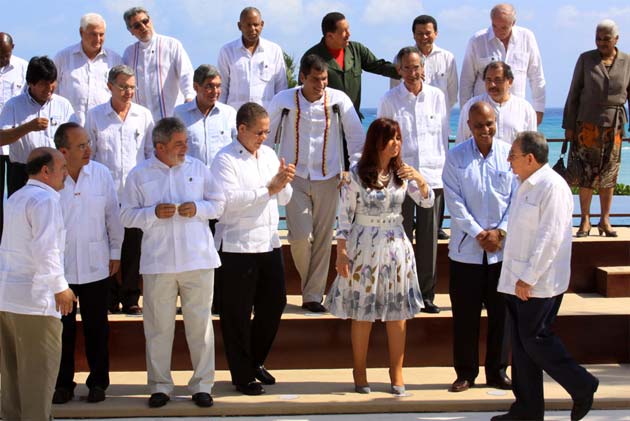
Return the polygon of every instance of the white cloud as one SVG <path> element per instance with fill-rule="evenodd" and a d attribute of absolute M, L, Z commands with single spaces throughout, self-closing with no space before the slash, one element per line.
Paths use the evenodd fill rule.
<path fill-rule="evenodd" d="M 371 24 L 387 24 L 403 22 L 408 22 L 410 18 L 419 15 L 423 9 L 421 0 L 368 0 L 362 16 L 362 21 Z"/>
<path fill-rule="evenodd" d="M 478 30 L 486 27 L 490 25 L 489 8 L 480 8 L 467 5 L 457 7 L 448 9 L 441 10 L 436 17 L 441 32 L 445 32 L 440 28 L 446 28 L 452 31 L 457 31 L 467 33 L 471 35 Z"/>

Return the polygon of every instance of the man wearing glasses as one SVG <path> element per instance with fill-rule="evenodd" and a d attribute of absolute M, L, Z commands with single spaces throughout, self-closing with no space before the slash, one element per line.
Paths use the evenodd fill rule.
<path fill-rule="evenodd" d="M 85 127 L 92 144 L 92 159 L 108 167 L 111 172 L 120 202 L 128 172 L 139 163 L 152 156 L 151 132 L 154 124 L 151 112 L 144 107 L 132 102 L 136 84 L 133 70 L 125 65 L 113 66 L 108 75 L 108 87 L 111 93 L 111 100 L 95 107 L 88 111 Z M 120 281 L 112 277 L 111 288 L 112 295 L 109 304 L 109 310 L 113 313 L 119 312 L 119 303 L 122 304 L 122 311 L 127 314 L 136 315 L 141 313 L 138 301 L 140 293 L 139 282 L 139 267 L 142 232 L 134 228 L 126 228 L 122 248 Z"/>
<path fill-rule="evenodd" d="M 81 41 L 60 51 L 53 59 L 58 70 L 58 78 L 57 93 L 70 101 L 76 114 L 78 123 L 84 126 L 87 110 L 108 100 L 110 95 L 107 86 L 107 75 L 110 68 L 123 62 L 120 55 L 111 50 L 104 47 L 106 23 L 102 17 L 94 12 L 83 15 L 80 21 L 80 31 Z"/>
<path fill-rule="evenodd" d="M 524 131 L 535 131 L 537 127 L 535 110 L 528 101 L 510 92 L 514 77 L 511 66 L 500 60 L 487 65 L 483 73 L 486 93 L 471 98 L 461 110 L 456 140 L 459 144 L 469 138 L 472 134 L 467 122 L 469 110 L 474 103 L 481 101 L 488 103 L 493 109 L 497 119 L 495 140 L 501 140 L 511 145 L 518 132 Z"/>
<path fill-rule="evenodd" d="M 191 101 L 195 95 L 193 88 L 193 68 L 190 60 L 180 41 L 174 38 L 154 33 L 152 22 L 147 10 L 141 7 L 134 7 L 124 12 L 124 18 L 128 31 L 139 40 L 125 49 L 123 56 L 124 63 L 132 68 L 137 77 L 137 92 L 135 101 L 149 109 L 156 121 L 163 118 L 172 116 L 175 106 L 184 102 Z"/>

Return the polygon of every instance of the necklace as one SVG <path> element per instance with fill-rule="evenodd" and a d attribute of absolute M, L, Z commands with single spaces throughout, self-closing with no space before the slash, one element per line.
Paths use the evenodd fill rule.
<path fill-rule="evenodd" d="M 377 180 L 379 185 L 384 187 L 385 186 L 389 184 L 390 176 L 390 172 L 388 171 L 384 173 L 379 171 Z"/>

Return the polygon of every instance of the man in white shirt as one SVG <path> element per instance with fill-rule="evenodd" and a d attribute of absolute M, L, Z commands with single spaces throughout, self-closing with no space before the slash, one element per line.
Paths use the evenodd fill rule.
<path fill-rule="evenodd" d="M 448 390 L 452 392 L 463 392 L 473 386 L 479 373 L 479 342 L 482 306 L 487 309 L 487 326 L 486 351 L 484 367 L 487 386 L 502 389 L 511 389 L 511 382 L 505 372 L 509 362 L 509 351 L 505 332 L 506 312 L 503 294 L 496 292 L 503 257 L 502 242 L 507 228 L 509 205 L 516 183 L 507 161 L 510 145 L 494 138 L 496 131 L 496 118 L 491 105 L 480 101 L 471 106 L 467 121 L 474 136 L 449 151 L 443 173 L 444 195 L 451 217 L 451 240 L 449 244 L 449 295 L 453 312 L 453 356 L 456 379 Z"/>
<path fill-rule="evenodd" d="M 132 68 L 137 78 L 137 90 L 135 101 L 149 109 L 155 121 L 172 116 L 175 105 L 194 100 L 193 79 L 193 68 L 188 55 L 178 39 L 154 33 L 153 23 L 146 9 L 139 7 L 134 7 L 124 12 L 124 18 L 127 29 L 139 40 L 126 48 L 123 54 L 123 62 Z"/>
<path fill-rule="evenodd" d="M 291 197 L 292 189 L 290 185 L 295 173 L 295 166 L 278 160 L 273 150 L 262 144 L 269 133 L 270 122 L 268 114 L 263 107 L 255 103 L 245 103 L 237 113 L 237 139 L 218 153 L 212 164 L 212 174 L 226 200 L 224 212 L 216 226 L 215 244 L 220 253 L 222 265 L 217 272 L 221 285 L 221 298 L 219 302 L 219 310 L 225 350 L 233 384 L 239 392 L 248 395 L 259 395 L 266 392 L 257 379 L 267 385 L 275 384 L 275 378 L 264 368 L 264 362 L 273 343 L 286 302 L 286 293 L 280 240 L 278 230 L 278 205 L 286 205 Z"/>
<path fill-rule="evenodd" d="M 197 158 L 210 167 L 215 156 L 221 148 L 231 143 L 236 136 L 236 109 L 219 101 L 222 91 L 222 80 L 218 69 L 212 65 L 202 64 L 194 72 L 193 87 L 197 94 L 195 100 L 175 107 L 174 115 L 182 120 L 187 127 L 188 139 L 188 155 Z"/>
<path fill-rule="evenodd" d="M 417 47 L 404 47 L 397 55 L 397 69 L 404 82 L 388 91 L 381 100 L 377 113 L 378 117 L 391 118 L 399 123 L 402 133 L 402 157 L 404 162 L 420 171 L 435 194 L 435 202 L 432 208 L 423 208 L 418 206 L 407 196 L 403 205 L 403 224 L 407 235 L 413 243 L 413 233 L 415 229 L 415 247 L 419 284 L 424 302 L 423 312 L 437 313 L 441 310 L 433 303 L 437 278 L 436 273 L 437 237 L 441 212 L 440 208 L 443 204 L 442 172 L 448 147 L 448 113 L 443 93 L 439 89 L 424 83 L 422 79 L 424 60 Z"/>
<path fill-rule="evenodd" d="M 540 52 L 533 32 L 525 28 L 516 25 L 516 12 L 511 4 L 497 4 L 491 11 L 491 26 L 476 33 L 469 41 L 462 65 L 460 80 L 460 98 L 459 102 L 461 108 L 471 97 L 484 93 L 484 81 L 482 75 L 484 69 L 491 61 L 502 61 L 510 65 L 514 73 L 514 82 L 511 88 L 512 93 L 525 99 L 526 91 L 526 80 L 529 80 L 532 96 L 533 106 L 537 115 L 537 125 L 542 122 L 545 105 L 545 80 Z"/>
<path fill-rule="evenodd" d="M 548 166 L 548 145 L 543 135 L 536 132 L 521 132 L 512 145 L 508 159 L 514 172 L 520 181 L 520 186 L 511 204 L 503 262 L 498 291 L 504 293 L 511 327 L 513 391 L 516 399 L 508 413 L 493 417 L 492 420 L 542 420 L 544 415 L 543 370 L 562 386 L 573 397 L 571 420 L 581 420 L 590 410 L 599 381 L 582 367 L 568 354 L 561 341 L 554 333 L 552 327 L 562 301 L 563 295 L 569 286 L 572 243 L 572 227 L 573 197 L 565 180 Z"/>
<path fill-rule="evenodd" d="M 0 114 L 6 102 L 11 98 L 20 94 L 26 85 L 25 76 L 28 63 L 24 60 L 12 54 L 14 47 L 13 39 L 8 33 L 0 32 Z M 0 149 L 0 197 L 4 197 L 5 183 L 7 167 L 10 163 L 9 158 L 9 146 L 2 146 Z M 0 204 L 0 237 L 2 232 L 3 208 L 3 200 Z"/>
<path fill-rule="evenodd" d="M 65 252 L 65 276 L 80 304 L 86 355 L 90 371 L 86 384 L 89 389 L 87 402 L 99 402 L 105 400 L 105 391 L 109 384 L 108 327 L 107 306 L 108 278 L 119 270 L 123 233 L 118 200 L 111 175 L 107 167 L 91 160 L 88 134 L 78 123 L 62 123 L 54 137 L 56 147 L 66 158 L 68 176 L 60 193 L 60 200 L 66 229 Z M 76 303 L 72 312 L 62 318 L 63 329 L 61 363 L 52 402 L 59 405 L 67 402 L 74 396 L 74 355 L 76 335 L 76 314 L 77 308 Z"/>
<path fill-rule="evenodd" d="M 224 83 L 220 98 L 220 101 L 237 109 L 246 102 L 254 102 L 267 108 L 274 95 L 287 88 L 287 82 L 286 69 L 282 49 L 277 44 L 260 37 L 264 24 L 259 10 L 254 7 L 247 7 L 241 11 L 237 25 L 242 35 L 237 39 L 223 46 L 219 52 L 218 61 L 218 68 Z"/>
<path fill-rule="evenodd" d="M 496 116 L 496 134 L 494 138 L 511 144 L 518 133 L 524 131 L 537 131 L 536 113 L 527 100 L 512 94 L 510 90 L 514 80 L 514 76 L 511 66 L 501 61 L 495 61 L 487 65 L 483 72 L 486 93 L 476 96 L 467 101 L 460 113 L 456 142 L 460 143 L 470 138 L 472 133 L 467 122 L 469 111 L 472 105 L 480 101 L 488 103 L 493 109 Z"/>
<path fill-rule="evenodd" d="M 119 201 L 121 201 L 125 182 L 130 171 L 139 163 L 152 156 L 151 132 L 154 124 L 150 111 L 144 107 L 132 102 L 136 85 L 135 76 L 132 69 L 124 65 L 118 65 L 109 70 L 108 77 L 108 88 L 112 94 L 110 100 L 88 111 L 85 127 L 91 141 L 92 159 L 106 166 L 112 174 Z M 136 315 L 142 314 L 138 303 L 140 294 L 139 271 L 142 231 L 135 228 L 125 228 L 125 232 L 121 258 L 121 271 L 111 278 L 110 301 L 108 305 L 110 312 L 115 313 L 120 311 L 119 304 L 122 304 L 122 310 L 125 314 Z"/>
<path fill-rule="evenodd" d="M 80 33 L 81 41 L 58 52 L 54 59 L 58 72 L 58 82 L 56 92 L 70 101 L 76 114 L 78 124 L 84 125 L 87 111 L 95 106 L 105 102 L 109 99 L 110 93 L 107 87 L 107 77 L 109 69 L 116 65 L 122 64 L 122 59 L 116 52 L 104 47 L 106 24 L 102 17 L 94 12 L 83 15 L 80 21 Z"/>
<path fill-rule="evenodd" d="M 64 179 L 67 174 L 65 160 L 61 153 L 52 148 L 40 147 L 32 150 L 27 159 L 26 169 L 29 179 L 26 185 L 8 199 L 5 208 L 5 230 L 0 247 L 0 330 L 1 414 L 4 420 L 51 420 L 52 397 L 60 363 L 62 325 L 59 318 L 70 313 L 76 299 L 64 276 L 64 261 L 65 231 L 58 191 L 64 187 Z"/>
<path fill-rule="evenodd" d="M 152 133 L 155 155 L 139 164 L 129 175 L 123 194 L 121 217 L 123 225 L 143 230 L 140 270 L 144 280 L 144 328 L 146 343 L 147 374 L 151 395 L 148 403 L 150 407 L 160 407 L 166 404 L 174 387 L 170 369 L 178 293 L 181 299 L 187 342 L 194 371 L 188 385 L 193 400 L 199 407 L 210 407 L 213 403 L 211 392 L 214 382 L 214 337 L 210 310 L 213 292 L 214 271 L 220 264 L 208 223 L 209 219 L 218 218 L 223 211 L 224 201 L 213 186 L 210 171 L 201 161 L 187 156 L 186 128 L 179 119 L 171 117 L 157 121 Z"/>
<path fill-rule="evenodd" d="M 31 58 L 27 67 L 26 80 L 28 87 L 23 93 L 10 99 L 4 106 L 0 115 L 0 145 L 9 145 L 10 164 L 7 179 L 7 187 L 9 196 L 26 184 L 28 177 L 25 167 L 27 159 L 31 151 L 38 147 L 50 147 L 54 146 L 53 136 L 58 126 L 73 118 L 74 112 L 72 107 L 68 100 L 54 93 L 56 85 L 57 71 L 53 61 L 45 56 Z"/>
<path fill-rule="evenodd" d="M 303 308 L 312 312 L 326 312 L 321 303 L 326 286 L 332 241 L 333 229 L 339 197 L 338 184 L 344 161 L 349 158 L 344 155 L 343 140 L 345 136 L 351 161 L 356 162 L 362 152 L 365 135 L 359 118 L 350 99 L 344 92 L 328 87 L 328 65 L 321 57 L 313 54 L 303 57 L 300 64 L 299 77 L 301 86 L 281 92 L 275 96 L 269 108 L 271 123 L 270 139 L 278 147 L 277 156 L 296 166 L 296 175 L 292 182 L 293 194 L 286 208 L 288 235 L 293 260 L 301 279 Z"/>
<path fill-rule="evenodd" d="M 451 52 L 436 46 L 435 41 L 438 36 L 438 24 L 434 17 L 427 15 L 420 15 L 413 20 L 412 27 L 412 32 L 416 45 L 425 61 L 424 64 L 424 70 L 423 81 L 432 86 L 439 88 L 444 95 L 448 114 L 448 121 L 450 121 L 450 111 L 457 101 L 458 83 L 457 68 L 454 55 Z M 438 239 L 450 239 L 449 235 L 442 229 L 444 210 L 443 196 L 441 196 L 440 201 L 438 205 L 441 210 L 438 234 Z M 390 88 L 396 87 L 401 83 L 400 80 L 390 79 Z"/>

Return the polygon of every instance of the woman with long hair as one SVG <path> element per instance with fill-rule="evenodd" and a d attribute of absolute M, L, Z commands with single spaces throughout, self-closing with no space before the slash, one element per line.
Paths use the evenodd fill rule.
<path fill-rule="evenodd" d="M 350 181 L 342 186 L 337 235 L 337 253 L 336 268 L 338 275 L 327 296 L 325 305 L 333 315 L 344 319 L 351 318 L 351 336 L 353 355 L 353 373 L 355 389 L 358 393 L 370 393 L 370 387 L 367 380 L 367 351 L 372 324 L 376 319 L 386 323 L 390 361 L 391 393 L 402 396 L 405 392 L 402 371 L 406 333 L 406 319 L 412 318 L 424 306 L 418 284 L 413 247 L 406 236 L 402 224 L 401 206 L 407 194 L 423 207 L 432 207 L 434 198 L 433 192 L 419 172 L 401 161 L 401 131 L 397 122 L 384 118 L 379 118 L 370 125 L 360 161 L 350 171 Z"/>

